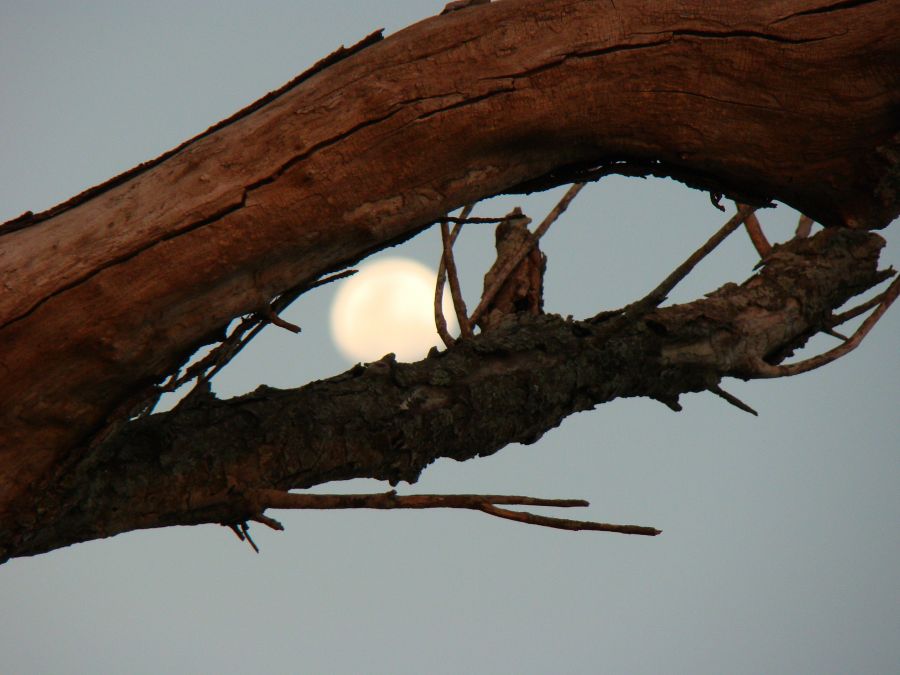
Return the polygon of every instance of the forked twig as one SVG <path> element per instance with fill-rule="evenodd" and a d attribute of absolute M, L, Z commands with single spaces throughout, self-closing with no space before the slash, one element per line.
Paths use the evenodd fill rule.
<path fill-rule="evenodd" d="M 897 277 L 881 296 L 881 300 L 874 312 L 870 314 L 850 338 L 835 348 L 817 356 L 796 363 L 785 365 L 773 365 L 760 360 L 756 365 L 756 376 L 770 378 L 791 376 L 810 371 L 837 360 L 856 348 L 884 314 L 900 293 L 900 277 Z"/>
<path fill-rule="evenodd" d="M 661 531 L 651 527 L 570 520 L 499 508 L 496 505 L 513 505 L 563 507 L 585 507 L 589 505 L 588 501 L 573 499 L 546 499 L 523 496 L 497 495 L 444 495 L 436 494 L 414 495 L 397 495 L 395 491 L 384 493 L 339 495 L 325 494 L 293 493 L 277 490 L 261 490 L 254 493 L 252 507 L 261 514 L 266 508 L 283 509 L 416 509 L 449 508 L 477 510 L 495 516 L 520 522 L 559 529 L 604 531 L 647 536 L 657 536 Z"/>
<path fill-rule="evenodd" d="M 506 282 L 510 275 L 524 259 L 550 227 L 568 207 L 586 183 L 574 183 L 530 236 L 528 241 L 510 258 L 506 262 L 498 271 L 493 283 L 490 287 L 485 289 L 484 293 L 478 305 L 469 319 L 470 325 L 476 325 L 493 300 Z"/>
<path fill-rule="evenodd" d="M 434 314 L 436 329 L 444 344 L 449 348 L 456 342 L 449 333 L 443 311 L 443 292 L 448 270 L 447 261 L 449 248 L 449 257 L 452 261 L 452 247 L 459 235 L 462 222 L 470 222 L 469 215 L 476 204 L 472 203 L 462 209 L 458 218 L 447 217 L 441 221 L 442 253 L 437 274 L 434 301 Z M 459 318 L 461 314 L 465 318 L 466 312 L 459 287 L 458 278 L 454 261 L 453 266 L 453 275 L 456 279 L 455 283 L 462 309 L 462 313 L 453 294 L 453 280 L 451 280 L 451 294 L 461 331 L 464 324 Z M 445 234 L 447 224 L 451 219 L 457 222 L 447 237 Z M 491 218 L 491 222 L 497 222 Z M 469 331 L 472 325 L 468 325 Z"/>

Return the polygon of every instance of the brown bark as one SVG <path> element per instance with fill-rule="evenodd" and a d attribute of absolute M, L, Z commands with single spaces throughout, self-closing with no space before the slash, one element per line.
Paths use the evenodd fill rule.
<path fill-rule="evenodd" d="M 205 505 L 221 484 L 210 485 L 188 466 L 183 474 L 148 471 L 143 490 L 97 484 L 86 471 L 131 450 L 85 450 L 92 437 L 118 409 L 177 367 L 197 347 L 214 339 L 233 316 L 261 309 L 270 298 L 416 233 L 455 206 L 495 193 L 594 177 L 607 173 L 671 175 L 692 185 L 740 197 L 745 202 L 780 199 L 829 226 L 881 228 L 899 213 L 900 5 L 884 0 L 824 3 L 785 0 L 757 3 L 638 2 L 617 8 L 614 3 L 553 0 L 506 0 L 432 18 L 336 60 L 165 156 L 47 213 L 26 217 L 0 228 L 0 508 L 5 555 L 18 555 L 129 528 L 234 516 L 235 508 L 215 503 L 204 517 L 188 506 L 198 498 Z M 320 459 L 312 473 L 302 473 L 308 461 L 283 458 L 270 447 L 267 434 L 330 438 L 322 410 L 340 415 L 329 400 L 293 426 L 260 426 L 239 466 L 257 465 L 262 483 L 303 486 L 349 473 L 396 478 L 416 475 L 429 460 L 411 437 L 389 452 L 400 419 L 360 436 L 363 455 L 352 471 Z M 471 418 L 493 436 L 470 446 L 483 453 L 540 431 L 512 416 L 509 428 Z M 458 349 L 476 360 L 466 366 L 486 373 L 496 366 L 476 345 L 493 344 L 488 336 Z M 513 332 L 564 349 L 549 319 L 540 319 L 536 335 Z M 834 295 L 860 290 L 850 270 L 841 270 Z M 786 346 L 805 334 L 810 325 L 779 329 Z M 803 298 L 798 312 L 824 312 L 821 298 Z M 133 450 L 145 459 L 170 456 L 160 447 Z M 79 498 L 89 521 L 74 525 L 72 511 Z M 342 379 L 350 387 L 378 379 L 368 375 Z M 637 387 L 619 395 L 657 395 L 656 390 Z M 471 451 L 452 444 L 440 450 L 450 456 Z M 429 425 L 422 415 L 412 415 L 404 426 Z M 36 508 L 43 509 L 41 532 L 32 527 Z M 174 416 L 165 435 L 178 441 Z M 862 265 L 871 278 L 873 263 L 868 253 Z M 627 373 L 634 360 L 613 359 Z M 698 384 L 686 374 L 680 392 Z M 750 322 L 756 330 L 772 332 L 772 325 Z M 558 423 L 559 409 L 541 423 Z M 235 413 L 235 425 L 254 417 Z M 602 377 L 630 378 L 603 370 Z M 523 360 L 537 359 L 534 347 Z"/>

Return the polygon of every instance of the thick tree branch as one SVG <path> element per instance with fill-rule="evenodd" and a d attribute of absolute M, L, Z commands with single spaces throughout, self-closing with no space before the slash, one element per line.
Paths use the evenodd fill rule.
<path fill-rule="evenodd" d="M 654 310 L 632 321 L 577 322 L 549 315 L 514 319 L 412 365 L 388 358 L 293 391 L 261 387 L 251 394 L 221 402 L 211 396 L 198 396 L 170 412 L 136 420 L 78 462 L 71 464 L 66 474 L 34 496 L 37 510 L 54 516 L 35 529 L 30 511 L 0 530 L 1 557 L 29 555 L 71 543 L 138 528 L 205 523 L 240 523 L 258 516 L 257 491 L 300 489 L 331 480 L 361 477 L 414 482 L 424 468 L 440 456 L 463 460 L 493 453 L 511 442 L 531 443 L 570 414 L 619 397 L 650 396 L 675 407 L 680 393 L 715 389 L 723 377 L 759 378 L 759 360 L 775 364 L 830 322 L 833 309 L 891 275 L 876 269 L 882 238 L 860 231 L 824 230 L 816 236 L 779 246 L 757 274 L 741 285 L 729 284 L 699 301 Z"/>
<path fill-rule="evenodd" d="M 835 326 L 831 311 L 882 276 L 874 271 L 877 238 L 833 232 L 774 249 L 757 277 L 692 305 L 620 314 L 615 321 L 566 322 L 554 317 L 523 319 L 416 364 L 381 362 L 294 392 L 260 391 L 228 403 L 210 399 L 203 388 L 169 415 L 125 423 L 202 346 L 220 341 L 234 318 L 251 316 L 244 332 L 190 373 L 206 379 L 238 350 L 283 300 L 379 249 L 406 240 L 453 209 L 492 194 L 593 180 L 607 174 L 663 175 L 753 205 L 781 199 L 829 228 L 881 228 L 900 213 L 900 4 L 887 0 L 861 2 L 648 0 L 625 3 L 506 0 L 428 19 L 384 40 L 376 33 L 172 151 L 42 214 L 28 214 L 0 228 L 0 559 L 143 527 L 206 522 L 241 522 L 249 516 L 239 495 L 258 488 L 284 490 L 355 474 L 410 481 L 436 456 L 465 458 L 495 451 L 511 440 L 531 441 L 569 413 L 618 396 L 653 396 L 675 408 L 680 391 L 715 390 L 721 376 L 756 377 L 762 361 L 774 367 L 811 335 Z"/>

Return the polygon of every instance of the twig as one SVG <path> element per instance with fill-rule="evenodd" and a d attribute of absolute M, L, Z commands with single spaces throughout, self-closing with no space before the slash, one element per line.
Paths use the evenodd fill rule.
<path fill-rule="evenodd" d="M 714 385 L 708 388 L 709 391 L 717 395 L 732 405 L 755 416 L 758 416 L 758 412 L 738 398 L 721 388 L 720 385 Z"/>
<path fill-rule="evenodd" d="M 434 301 L 434 313 L 436 330 L 447 348 L 452 346 L 455 342 L 454 338 L 449 334 L 443 312 L 443 293 L 447 270 L 445 253 L 442 251 L 437 274 Z M 460 213 L 460 218 L 452 219 L 448 216 L 441 223 L 443 239 L 443 229 L 447 221 L 452 220 L 458 221 L 449 236 L 449 243 L 451 250 L 461 230 L 461 223 L 466 221 L 467 217 L 474 208 L 475 202 L 464 207 Z"/>
<path fill-rule="evenodd" d="M 588 501 L 576 499 L 547 499 L 522 496 L 498 495 L 442 495 L 436 494 L 414 495 L 397 495 L 394 490 L 386 493 L 341 495 L 327 494 L 291 493 L 278 490 L 259 490 L 254 496 L 252 507 L 260 513 L 267 508 L 286 509 L 416 509 L 449 508 L 477 510 L 495 516 L 531 524 L 560 529 L 605 531 L 650 536 L 657 536 L 661 531 L 650 527 L 569 520 L 497 508 L 497 504 L 512 505 L 562 507 L 585 507 L 589 505 Z"/>
<path fill-rule="evenodd" d="M 701 260 L 709 254 L 743 223 L 757 208 L 746 205 L 740 205 L 736 214 L 729 219 L 709 240 L 680 265 L 653 290 L 646 296 L 632 305 L 650 306 L 655 307 L 664 301 L 673 288 L 691 272 Z"/>
<path fill-rule="evenodd" d="M 568 207 L 586 183 L 575 183 L 571 187 L 530 236 L 527 242 L 499 269 L 492 285 L 486 289 L 478 305 L 469 319 L 470 325 L 476 325 L 488 307 L 514 270 L 520 264 L 550 227 Z"/>
<path fill-rule="evenodd" d="M 756 376 L 770 378 L 791 376 L 810 371 L 837 360 L 856 348 L 884 314 L 900 293 L 900 277 L 897 277 L 881 297 L 882 298 L 874 312 L 870 314 L 850 338 L 837 347 L 817 356 L 793 364 L 783 365 L 773 365 L 761 360 L 756 364 Z"/>
<path fill-rule="evenodd" d="M 446 274 L 449 284 L 454 308 L 460 328 L 461 336 L 467 338 L 473 335 L 471 326 L 467 318 L 468 312 L 462 295 L 452 249 L 452 243 L 448 225 L 446 221 L 442 221 L 440 225 L 443 247 L 443 262 L 446 270 Z M 454 229 L 460 228 L 458 224 Z"/>
<path fill-rule="evenodd" d="M 763 231 L 760 223 L 754 212 L 750 213 L 744 221 L 744 225 L 749 237 L 761 259 L 764 259 L 770 255 L 772 248 Z M 746 205 L 736 203 L 736 207 L 740 208 Z"/>
<path fill-rule="evenodd" d="M 267 324 L 265 318 L 254 313 L 243 319 L 237 327 L 204 358 L 188 367 L 182 377 L 176 377 L 177 372 L 171 375 L 168 380 L 155 389 L 156 400 L 163 393 L 174 391 L 183 385 L 196 378 L 208 381 L 231 361 Z M 357 270 L 351 269 L 317 280 L 310 284 L 301 285 L 284 292 L 270 304 L 269 309 L 274 313 L 282 311 L 303 293 L 318 287 L 355 274 Z"/>
<path fill-rule="evenodd" d="M 486 217 L 468 217 L 468 215 L 462 215 L 455 217 L 447 215 L 440 219 L 449 223 L 456 224 L 497 224 L 503 221 L 503 217 L 498 218 Z M 471 211 L 472 204 L 468 207 Z"/>
<path fill-rule="evenodd" d="M 837 315 L 832 316 L 829 322 L 829 326 L 833 327 L 838 326 L 864 313 L 870 309 L 877 306 L 883 302 L 887 294 L 887 290 L 871 299 L 851 309 Z"/>
<path fill-rule="evenodd" d="M 504 509 L 485 503 L 480 509 L 482 512 L 502 518 L 524 523 L 560 529 L 576 531 L 584 530 L 612 532 L 624 534 L 654 536 L 661 534 L 660 530 L 650 527 L 631 525 L 623 525 L 548 517 L 529 513 Z"/>
<path fill-rule="evenodd" d="M 849 340 L 847 336 L 833 329 L 829 328 L 822 328 L 821 332 L 841 340 L 845 342 Z"/>
<path fill-rule="evenodd" d="M 259 549 L 249 534 L 249 527 L 246 521 L 239 523 L 229 523 L 228 526 L 242 542 L 246 541 L 253 549 L 259 555 Z"/>
<path fill-rule="evenodd" d="M 795 233 L 795 238 L 808 238 L 811 232 L 812 225 L 814 221 L 802 213 L 799 218 L 797 227 Z"/>
<path fill-rule="evenodd" d="M 294 324 L 283 319 L 279 316 L 275 312 L 270 304 L 267 303 L 262 313 L 265 319 L 272 324 L 285 329 L 296 334 L 301 333 L 301 328 Z"/>

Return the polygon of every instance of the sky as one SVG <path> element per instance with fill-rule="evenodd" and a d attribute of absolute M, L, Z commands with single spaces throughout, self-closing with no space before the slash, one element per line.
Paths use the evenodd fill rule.
<path fill-rule="evenodd" d="M 588 499 L 592 506 L 567 517 L 656 526 L 664 533 L 655 538 L 542 529 L 468 512 L 273 512 L 287 531 L 251 530 L 262 551 L 257 555 L 225 528 L 211 525 L 130 533 L 0 565 L 0 670 L 5 673 L 673 673 L 889 673 L 900 663 L 900 463 L 897 456 L 900 309 L 893 308 L 857 351 L 826 368 L 786 380 L 726 381 L 724 387 L 760 411 L 753 418 L 709 394 L 684 396 L 680 414 L 648 399 L 620 400 L 571 417 L 532 446 L 511 445 L 493 457 L 462 463 L 440 460 L 402 492 L 493 493 Z M 0 220 L 44 209 L 176 145 L 283 83 L 341 44 L 352 44 L 380 26 L 389 33 L 442 10 L 441 0 L 242 2 L 0 2 Z M 668 181 L 612 178 L 587 187 L 542 243 L 547 256 L 546 310 L 580 317 L 619 306 L 648 292 L 725 220 L 705 195 Z M 271 326 L 213 383 L 220 397 L 241 394 L 262 383 L 289 388 L 341 372 L 353 365 L 336 351 L 328 332 L 328 311 L 337 287 L 326 287 L 300 299 L 284 316 L 304 329 L 300 336 Z M 749 275 L 756 258 L 747 237 L 739 231 L 675 291 L 672 302 L 684 302 Z M 456 257 L 468 302 L 472 307 L 493 254 L 491 230 L 473 225 L 460 237 Z M 502 215 L 518 204 L 537 221 L 559 197 L 559 191 L 482 203 L 475 215 Z M 431 230 L 379 256 L 406 256 L 435 268 L 440 251 L 439 234 Z M 771 240 L 788 238 L 798 215 L 783 205 L 760 215 Z M 373 480 L 318 486 L 320 492 L 382 491 L 386 486 Z M 900 262 L 900 239 L 893 225 L 883 264 Z M 835 345 L 828 337 L 814 339 L 805 356 Z"/>

